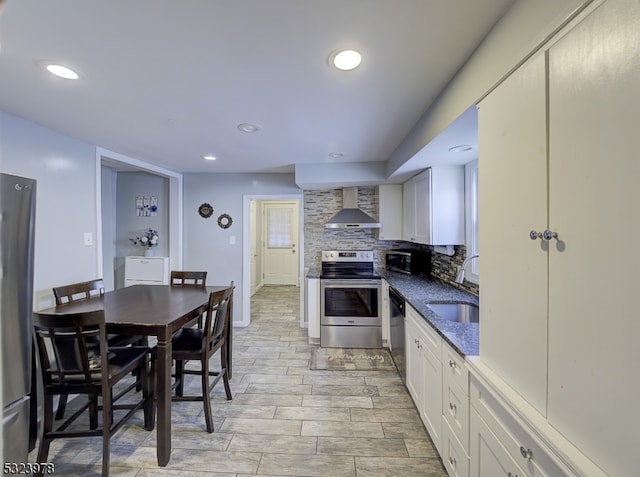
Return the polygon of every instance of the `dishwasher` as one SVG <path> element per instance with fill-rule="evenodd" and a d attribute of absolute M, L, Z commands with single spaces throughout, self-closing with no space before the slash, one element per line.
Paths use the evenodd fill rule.
<path fill-rule="evenodd" d="M 389 306 L 390 328 L 389 346 L 393 360 L 400 375 L 403 383 L 406 383 L 406 369 L 405 346 L 405 300 L 401 294 L 390 286 L 389 289 Z"/>

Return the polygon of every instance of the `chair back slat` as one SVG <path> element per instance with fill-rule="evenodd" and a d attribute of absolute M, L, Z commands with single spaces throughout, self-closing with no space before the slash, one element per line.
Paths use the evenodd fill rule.
<path fill-rule="evenodd" d="M 225 330 L 225 326 L 230 318 L 229 316 L 229 306 L 234 288 L 234 282 L 232 281 L 229 287 L 218 291 L 212 292 L 210 296 L 205 324 L 205 334 L 206 346 L 210 346 L 223 336 Z"/>
<path fill-rule="evenodd" d="M 71 314 L 50 314 L 33 313 L 34 334 L 39 355 L 45 377 L 46 384 L 63 384 L 72 379 L 76 383 L 83 381 L 88 384 L 95 381 L 95 373 L 100 373 L 104 362 L 100 358 L 106 355 L 106 328 L 103 310 Z"/>
<path fill-rule="evenodd" d="M 56 305 L 60 305 L 82 299 L 86 299 L 98 296 L 101 296 L 105 294 L 105 287 L 103 278 L 71 284 L 53 288 L 53 292 L 55 299 Z"/>
<path fill-rule="evenodd" d="M 171 271 L 170 278 L 170 284 L 173 286 L 185 286 L 200 287 L 202 288 L 206 287 L 206 283 L 207 271 L 177 271 L 173 270 L 175 271 Z"/>

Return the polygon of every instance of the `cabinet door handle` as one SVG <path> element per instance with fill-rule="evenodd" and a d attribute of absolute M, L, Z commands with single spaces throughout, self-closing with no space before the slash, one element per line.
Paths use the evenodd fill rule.
<path fill-rule="evenodd" d="M 450 402 L 449 405 L 450 409 L 453 413 L 454 415 L 456 412 L 457 408 L 456 404 Z"/>
<path fill-rule="evenodd" d="M 544 241 L 549 241 L 553 239 L 557 239 L 558 238 L 558 234 L 548 229 L 547 229 L 543 231 L 545 232 L 538 232 L 534 230 L 531 230 L 529 236 L 531 240 L 534 240 L 541 239 Z"/>
<path fill-rule="evenodd" d="M 522 456 L 527 459 L 530 460 L 533 458 L 533 454 L 531 450 L 532 449 L 527 449 L 523 446 L 520 446 L 520 451 Z"/>
<path fill-rule="evenodd" d="M 516 474 L 511 473 L 513 472 L 508 472 L 507 476 L 510 477 L 518 477 L 518 475 Z"/>
<path fill-rule="evenodd" d="M 448 362 L 450 367 L 453 368 L 457 367 L 456 366 L 456 364 L 453 360 L 449 360 L 449 362 Z"/>

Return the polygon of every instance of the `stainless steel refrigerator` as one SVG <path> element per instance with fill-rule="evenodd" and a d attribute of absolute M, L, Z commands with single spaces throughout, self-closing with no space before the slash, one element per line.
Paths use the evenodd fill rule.
<path fill-rule="evenodd" d="M 18 463 L 27 462 L 29 442 L 29 396 L 31 380 L 32 319 L 35 217 L 36 180 L 1 173 L 0 179 L 0 312 L 2 367 L 3 468 L 5 463 Z"/>

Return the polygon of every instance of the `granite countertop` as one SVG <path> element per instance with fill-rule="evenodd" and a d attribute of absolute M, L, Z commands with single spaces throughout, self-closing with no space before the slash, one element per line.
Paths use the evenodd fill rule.
<path fill-rule="evenodd" d="M 445 303 L 458 302 L 469 303 L 479 305 L 479 298 L 472 294 L 454 287 L 434 278 L 412 276 L 394 272 L 385 272 L 384 277 L 390 286 L 400 293 L 405 299 L 425 320 L 435 330 L 457 351 L 463 356 L 475 356 L 479 354 L 479 323 L 461 323 L 444 320 L 428 308 L 427 303 Z"/>

